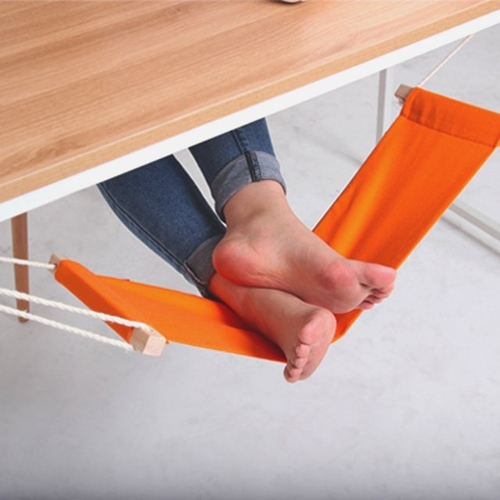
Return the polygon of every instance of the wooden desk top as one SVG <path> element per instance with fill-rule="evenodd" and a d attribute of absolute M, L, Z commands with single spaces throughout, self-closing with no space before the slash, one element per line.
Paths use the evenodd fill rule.
<path fill-rule="evenodd" d="M 411 1 L 391 0 L 314 0 L 292 5 L 269 0 L 135 1 L 21 1 L 2 2 L 0 13 L 0 202 L 15 197 L 226 115 L 402 47 L 500 8 L 498 0 Z"/>

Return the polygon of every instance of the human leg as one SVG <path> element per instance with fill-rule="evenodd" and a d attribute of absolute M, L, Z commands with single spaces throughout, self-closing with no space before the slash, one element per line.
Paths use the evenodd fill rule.
<path fill-rule="evenodd" d="M 274 154 L 264 138 L 264 147 L 258 150 L 262 136 L 246 129 L 230 136 L 230 141 L 238 140 L 237 156 L 224 163 L 232 149 L 221 145 L 228 137 L 219 137 L 192 150 L 199 164 L 210 166 L 216 174 L 211 176 L 207 169 L 203 172 L 209 181 L 220 210 L 227 219 L 228 233 L 224 238 L 224 227 L 175 158 L 169 157 L 104 183 L 99 188 L 122 221 L 149 246 L 199 287 L 203 294 L 212 293 L 230 306 L 247 322 L 281 347 L 288 359 L 284 375 L 290 382 L 306 378 L 317 368 L 327 349 L 335 330 L 334 313 L 358 307 L 366 308 L 385 297 L 393 287 L 391 270 L 377 271 L 376 265 L 352 262 L 340 256 L 322 242 L 295 217 L 286 200 L 282 181 Z M 212 253 L 219 273 L 213 274 Z M 232 186 L 228 195 L 227 184 Z M 385 290 L 381 285 L 385 278 Z M 238 175 L 243 168 L 244 176 Z"/>
<path fill-rule="evenodd" d="M 98 186 L 105 199 L 118 217 L 140 240 L 177 270 L 189 281 L 197 286 L 204 296 L 208 293 L 208 283 L 214 271 L 211 258 L 213 250 L 223 236 L 226 229 L 208 205 L 197 187 L 178 161 L 172 155 L 104 182 Z"/>
<path fill-rule="evenodd" d="M 224 228 L 180 164 L 172 157 L 168 157 L 105 182 L 98 187 L 120 220 L 140 239 L 192 282 L 196 284 L 203 294 L 217 297 L 234 310 L 247 324 L 267 337 L 282 349 L 287 359 L 284 374 L 286 379 L 291 382 L 306 378 L 312 374 L 323 358 L 335 332 L 335 318 L 329 311 L 306 303 L 286 292 L 262 288 L 251 288 L 234 284 L 215 274 L 210 263 L 213 248 L 224 232 Z"/>
<path fill-rule="evenodd" d="M 265 180 L 275 181 L 285 191 L 285 182 L 281 173 L 280 166 L 275 154 L 266 121 L 261 119 L 208 140 L 191 147 L 190 151 L 195 159 L 209 186 L 214 200 L 216 210 L 220 217 L 224 220 L 224 207 L 228 200 L 245 186 Z"/>
<path fill-rule="evenodd" d="M 393 289 L 395 274 L 393 269 L 376 264 L 350 260 L 343 257 L 314 234 L 294 215 L 280 187 L 270 181 L 246 186 L 234 196 L 225 206 L 227 229 L 226 235 L 215 248 L 213 262 L 218 272 L 227 279 L 241 285 L 275 288 L 289 292 L 312 304 L 326 308 L 335 313 L 347 312 L 355 308 L 368 309 L 388 296 Z"/>
<path fill-rule="evenodd" d="M 227 233 L 215 250 L 213 257 L 214 265 L 220 275 L 235 283 L 248 286 L 274 288 L 289 292 L 312 304 L 327 308 L 334 313 L 346 312 L 355 308 L 368 309 L 388 296 L 394 287 L 395 271 L 384 266 L 345 259 L 316 236 L 295 216 L 286 199 L 285 186 L 273 148 L 272 142 L 265 120 L 260 120 L 190 148 L 211 189 L 218 212 L 227 223 Z"/>

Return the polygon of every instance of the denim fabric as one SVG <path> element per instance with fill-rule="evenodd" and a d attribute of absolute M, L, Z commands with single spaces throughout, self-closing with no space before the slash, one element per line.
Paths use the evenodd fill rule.
<path fill-rule="evenodd" d="M 211 254 L 215 246 L 224 234 L 225 228 L 203 197 L 194 183 L 178 161 L 172 155 L 99 184 L 99 188 L 105 199 L 118 217 L 140 240 L 198 287 L 200 291 L 204 291 L 214 271 L 211 262 Z"/>
<path fill-rule="evenodd" d="M 285 189 L 285 184 L 280 172 L 280 167 L 275 155 L 268 129 L 265 120 L 260 120 L 199 144 L 190 148 L 190 151 L 196 160 L 211 190 L 212 195 L 215 201 L 217 213 L 223 220 L 223 209 L 225 204 L 239 189 L 252 182 L 257 182 L 261 180 L 276 180 Z"/>
<path fill-rule="evenodd" d="M 213 250 L 225 233 L 225 227 L 182 166 L 174 156 L 169 156 L 104 182 L 98 186 L 105 199 L 119 218 L 139 239 L 182 274 L 189 281 L 195 284 L 203 295 L 209 296 L 208 283 L 214 272 L 212 261 Z M 221 217 L 224 205 L 240 188 L 251 182 L 269 179 L 275 180 L 285 187 L 273 149 L 265 120 L 260 120 L 200 144 L 190 149 L 210 187 L 218 212 Z"/>

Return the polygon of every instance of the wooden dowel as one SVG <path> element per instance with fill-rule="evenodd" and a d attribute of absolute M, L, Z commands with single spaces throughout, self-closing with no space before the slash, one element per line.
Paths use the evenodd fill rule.
<path fill-rule="evenodd" d="M 11 219 L 12 242 L 13 250 L 13 257 L 27 260 L 29 256 L 28 231 L 28 217 L 26 212 Z M 29 270 L 27 266 L 18 265 L 14 265 L 15 287 L 18 292 L 29 293 Z M 17 299 L 16 303 L 17 309 L 29 312 L 29 301 Z M 19 321 L 23 323 L 28 320 L 20 317 Z"/>
<path fill-rule="evenodd" d="M 413 87 L 407 85 L 401 84 L 398 88 L 395 93 L 395 96 L 399 99 L 401 104 L 403 104 L 406 99 L 411 91 L 413 90 Z"/>
<path fill-rule="evenodd" d="M 144 329 L 134 328 L 129 343 L 137 350 L 144 354 L 155 356 L 160 356 L 166 344 L 166 340 L 164 336 L 155 331 L 148 331 Z"/>

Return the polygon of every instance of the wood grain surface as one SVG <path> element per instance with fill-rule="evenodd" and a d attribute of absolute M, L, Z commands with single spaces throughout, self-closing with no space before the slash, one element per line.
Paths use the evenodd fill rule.
<path fill-rule="evenodd" d="M 314 0 L 292 5 L 270 0 L 128 1 L 22 1 L 3 1 L 0 13 L 0 202 L 69 176 L 275 96 L 330 75 L 500 8 L 499 1 L 458 0 L 450 1 L 410 1 Z"/>

